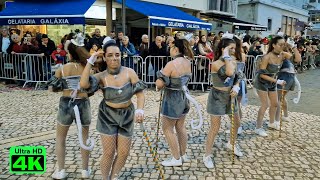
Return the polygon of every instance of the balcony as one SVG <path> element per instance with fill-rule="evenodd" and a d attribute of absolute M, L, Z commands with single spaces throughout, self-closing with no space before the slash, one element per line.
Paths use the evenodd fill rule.
<path fill-rule="evenodd" d="M 211 12 L 214 13 L 227 15 L 231 16 L 235 16 L 237 14 L 237 10 L 238 2 L 237 0 L 208 0 L 209 7 L 207 11 L 207 12 Z"/>

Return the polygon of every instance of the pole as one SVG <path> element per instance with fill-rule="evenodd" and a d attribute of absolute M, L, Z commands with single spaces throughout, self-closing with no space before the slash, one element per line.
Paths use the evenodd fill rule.
<path fill-rule="evenodd" d="M 126 31 L 125 27 L 126 23 L 126 11 L 125 6 L 126 0 L 122 0 L 122 30 L 124 35 L 126 35 L 125 29 Z"/>
<path fill-rule="evenodd" d="M 112 0 L 106 0 L 106 30 L 107 34 L 106 34 L 108 37 L 109 33 L 110 32 L 113 30 L 112 25 Z"/>
<path fill-rule="evenodd" d="M 148 19 L 148 36 L 149 40 L 148 43 L 148 47 L 150 47 L 150 41 L 152 41 L 151 34 L 150 20 L 149 16 Z M 148 70 L 148 67 L 147 68 Z"/>

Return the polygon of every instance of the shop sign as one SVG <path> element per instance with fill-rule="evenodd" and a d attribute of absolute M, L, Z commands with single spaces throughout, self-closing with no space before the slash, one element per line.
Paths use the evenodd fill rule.
<path fill-rule="evenodd" d="M 197 29 L 206 30 L 210 31 L 212 26 L 210 25 L 199 24 L 193 23 L 182 22 L 174 21 L 165 20 L 155 19 L 150 19 L 150 25 L 152 26 L 169 27 L 175 28 L 188 29 Z"/>
<path fill-rule="evenodd" d="M 25 19 L 8 19 L 8 25 L 27 25 L 44 24 L 69 24 L 69 22 L 67 18 L 29 18 Z"/>
<path fill-rule="evenodd" d="M 75 17 L 49 18 L 17 18 L 11 17 L 13 18 L 7 18 L 1 19 L 0 17 L 0 25 L 53 25 L 72 24 L 84 24 L 85 22 L 84 18 L 82 17 Z"/>

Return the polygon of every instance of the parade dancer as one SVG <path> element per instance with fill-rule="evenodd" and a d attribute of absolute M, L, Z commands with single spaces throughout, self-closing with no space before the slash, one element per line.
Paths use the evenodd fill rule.
<path fill-rule="evenodd" d="M 246 78 L 244 72 L 245 65 L 246 59 L 246 55 L 242 47 L 242 42 L 238 37 L 234 35 L 233 38 L 233 39 L 236 43 L 235 53 L 232 55 L 230 56 L 236 60 L 237 64 L 237 73 L 240 84 L 239 83 L 240 88 L 237 99 L 238 105 L 238 110 L 240 121 L 242 118 L 242 114 L 241 105 L 245 106 L 248 104 L 247 89 L 246 82 Z M 240 127 L 238 129 L 237 133 L 240 134 L 242 133 L 242 129 L 241 124 Z M 228 34 L 226 33 L 222 36 L 228 36 Z"/>
<path fill-rule="evenodd" d="M 186 114 L 188 113 L 190 108 L 189 101 L 184 90 L 184 89 L 191 77 L 191 64 L 190 59 L 193 59 L 194 57 L 188 41 L 184 39 L 178 39 L 173 41 L 173 45 L 170 49 L 170 55 L 174 60 L 170 61 L 162 70 L 157 72 L 157 77 L 156 86 L 158 90 L 164 88 L 163 96 L 163 100 L 161 109 L 162 121 L 162 129 L 171 151 L 172 157 L 168 160 L 163 161 L 162 164 L 164 166 L 181 166 L 183 162 L 189 161 L 186 154 L 187 142 L 187 137 L 188 139 L 185 123 Z M 177 134 L 174 133 L 174 129 L 176 130 Z"/>
<path fill-rule="evenodd" d="M 277 85 L 282 86 L 286 84 L 286 81 L 281 79 L 277 78 L 277 75 L 284 60 L 290 58 L 291 54 L 283 51 L 285 44 L 283 37 L 279 36 L 275 36 L 270 42 L 268 52 L 262 59 L 259 65 L 259 69 L 255 77 L 254 82 L 254 87 L 259 91 L 257 91 L 261 104 L 260 108 L 259 108 L 255 133 L 259 135 L 264 137 L 268 135 L 262 127 L 264 114 L 269 106 L 269 116 L 270 120 L 268 126 L 271 129 L 280 130 L 280 122 L 278 121 L 275 122 L 275 116 L 278 105 Z M 270 107 L 268 104 L 268 98 L 270 102 Z"/>
<path fill-rule="evenodd" d="M 77 124 L 79 132 L 79 139 L 81 147 L 82 165 L 82 178 L 89 178 L 91 171 L 88 167 L 89 155 L 90 150 L 93 148 L 94 143 L 91 139 L 91 146 L 86 146 L 89 130 L 89 126 L 91 122 L 91 113 L 89 95 L 85 92 L 80 91 L 79 82 L 80 84 L 80 76 L 84 69 L 90 55 L 84 47 L 82 34 L 78 33 L 71 41 L 67 47 L 69 54 L 70 63 L 64 65 L 54 73 L 55 74 L 48 83 L 49 90 L 54 92 L 63 91 L 63 95 L 60 99 L 57 121 L 56 138 L 56 154 L 58 163 L 58 167 L 52 175 L 52 178 L 57 179 L 64 179 L 67 175 L 65 171 L 65 161 L 66 137 L 70 126 L 75 119 L 77 119 Z M 79 110 L 74 113 L 74 107 Z M 81 119 L 75 117 L 77 116 Z"/>
<path fill-rule="evenodd" d="M 135 71 L 129 68 L 121 66 L 121 53 L 119 48 L 114 40 L 110 40 L 104 45 L 105 59 L 107 66 L 107 70 L 90 77 L 90 70 L 94 64 L 96 59 L 89 59 L 81 77 L 80 86 L 88 92 L 94 92 L 101 88 L 104 97 L 99 106 L 97 125 L 97 131 L 100 132 L 103 151 L 100 163 L 103 180 L 116 179 L 125 163 L 129 154 L 131 145 L 134 127 L 134 119 L 139 123 L 143 122 L 144 112 L 145 96 L 143 90 L 147 88 L 147 85 L 139 79 Z M 136 110 L 131 100 L 134 94 L 137 98 L 137 108 Z"/>
<path fill-rule="evenodd" d="M 286 97 L 289 92 L 290 91 L 294 91 L 295 86 L 297 80 L 298 82 L 297 84 L 300 84 L 298 80 L 296 76 L 296 71 L 292 62 L 292 61 L 297 63 L 301 62 L 301 56 L 294 41 L 290 38 L 288 38 L 287 41 L 284 51 L 294 54 L 293 55 L 290 61 L 290 59 L 286 59 L 284 60 L 282 65 L 278 74 L 278 79 L 282 79 L 286 81 L 286 84 L 282 87 L 283 86 L 277 85 L 278 91 L 278 99 L 279 101 L 283 98 L 284 100 L 283 105 L 283 109 L 284 115 L 281 119 L 287 121 L 289 120 L 288 113 L 288 104 L 286 98 Z M 279 103 L 278 106 L 276 114 L 276 120 L 279 121 L 280 119 L 280 106 L 281 104 Z M 285 88 L 284 89 L 284 97 L 281 96 L 283 87 Z"/>
<path fill-rule="evenodd" d="M 218 48 L 215 55 L 216 61 L 213 62 L 211 66 L 212 71 L 211 76 L 212 87 L 209 94 L 207 104 L 207 112 L 211 117 L 211 123 L 206 142 L 205 154 L 203 156 L 203 162 L 207 168 L 213 168 L 214 166 L 211 156 L 212 156 L 212 149 L 215 138 L 220 128 L 221 122 L 221 117 L 227 113 L 232 121 L 232 102 L 235 101 L 237 96 L 240 89 L 239 84 L 236 73 L 236 62 L 231 56 L 235 54 L 236 42 L 232 39 L 234 35 L 230 34 L 222 38 L 218 45 Z M 232 150 L 233 144 L 235 143 L 237 136 L 237 131 L 240 125 L 239 117 L 237 111 L 238 111 L 237 102 L 235 102 L 234 107 L 233 128 L 231 133 L 234 134 L 230 137 L 230 141 L 226 145 L 227 148 Z M 243 156 L 239 146 L 235 145 L 233 149 L 233 153 L 238 156 Z"/>

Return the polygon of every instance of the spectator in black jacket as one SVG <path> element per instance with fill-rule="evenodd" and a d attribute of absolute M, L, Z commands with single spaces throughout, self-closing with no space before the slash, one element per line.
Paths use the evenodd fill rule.
<path fill-rule="evenodd" d="M 151 43 L 150 47 L 149 48 L 149 55 L 152 56 L 167 56 L 167 48 L 165 43 L 163 43 L 163 39 L 161 36 L 157 36 L 155 41 Z M 155 57 L 150 59 L 148 59 L 146 63 L 147 67 L 148 69 L 149 67 L 150 60 L 154 71 L 154 73 L 155 73 L 159 70 L 160 70 L 166 65 L 167 61 L 168 61 L 166 57 Z M 153 76 L 156 77 L 156 75 L 154 74 Z M 156 78 L 153 79 L 156 80 Z M 151 76 L 153 75 L 149 75 Z"/>
<path fill-rule="evenodd" d="M 120 31 L 119 33 L 118 31 L 118 36 L 116 40 L 116 44 L 118 45 L 119 48 L 122 44 L 122 39 L 124 35 L 122 31 Z"/>
<path fill-rule="evenodd" d="M 44 34 L 43 34 L 41 38 L 41 44 L 39 45 L 39 49 L 41 54 L 48 57 L 51 56 L 52 52 L 56 50 L 56 48 L 55 44 L 52 40 L 48 38 L 48 35 Z"/>
<path fill-rule="evenodd" d="M 141 39 L 142 39 L 142 41 L 139 47 L 139 55 L 144 59 L 148 56 L 149 52 L 149 44 L 148 46 L 149 40 L 148 35 L 144 34 Z"/>
<path fill-rule="evenodd" d="M 86 44 L 86 48 L 89 52 L 92 47 L 94 43 L 95 44 L 98 45 L 98 49 L 102 48 L 104 37 L 101 36 L 101 34 L 100 29 L 96 28 L 94 34 L 93 33 L 92 38 L 90 38 L 88 43 Z"/>

